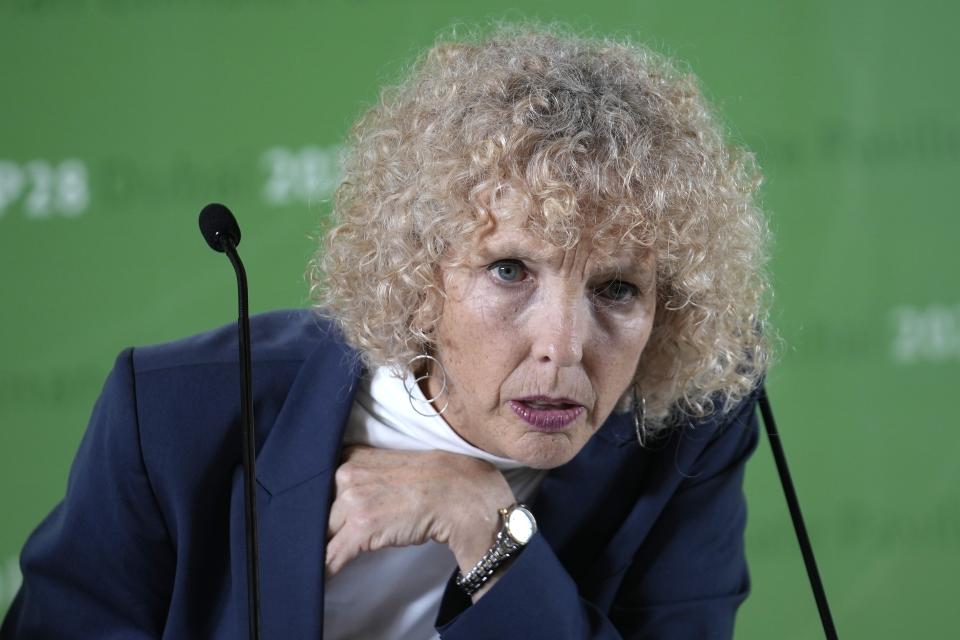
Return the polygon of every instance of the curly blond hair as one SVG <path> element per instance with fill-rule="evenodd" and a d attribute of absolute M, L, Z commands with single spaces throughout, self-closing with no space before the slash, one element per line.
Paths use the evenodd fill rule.
<path fill-rule="evenodd" d="M 438 266 L 489 223 L 492 200 L 508 186 L 520 185 L 528 204 L 525 224 L 557 247 L 572 247 L 587 226 L 597 242 L 636 243 L 655 252 L 658 278 L 655 323 L 634 379 L 646 399 L 648 426 L 660 429 L 685 415 L 700 418 L 732 407 L 755 387 L 769 363 L 766 299 L 768 230 L 754 197 L 761 177 L 750 153 L 728 142 L 692 75 L 667 58 L 635 43 L 576 35 L 557 27 L 515 25 L 452 40 L 441 39 L 415 62 L 401 83 L 382 90 L 381 99 L 354 125 L 345 160 L 345 178 L 335 193 L 330 225 L 308 270 L 315 307 L 335 320 L 368 366 L 388 365 L 403 368 L 410 359 L 433 349 L 432 329 L 442 312 L 444 296 Z"/>

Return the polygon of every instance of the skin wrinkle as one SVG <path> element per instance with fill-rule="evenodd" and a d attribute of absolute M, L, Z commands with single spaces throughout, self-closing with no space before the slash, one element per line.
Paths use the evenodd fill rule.
<path fill-rule="evenodd" d="M 613 411 L 631 381 L 653 326 L 655 303 L 650 282 L 654 270 L 652 253 L 641 247 L 620 247 L 619 252 L 595 243 L 589 230 L 582 233 L 581 241 L 568 250 L 551 246 L 527 230 L 522 216 L 511 215 L 510 198 L 501 200 L 504 209 L 492 212 L 492 228 L 477 239 L 459 258 L 442 266 L 446 296 L 436 334 L 436 356 L 443 365 L 448 384 L 443 417 L 460 436 L 477 447 L 535 468 L 553 468 L 570 460 Z M 572 398 L 586 409 L 567 429 L 557 433 L 538 432 L 513 412 L 508 401 L 535 395 Z M 640 290 L 636 297 L 624 302 L 597 303 L 598 291 L 619 274 Z M 510 264 L 519 259 L 524 266 L 516 281 L 505 285 L 490 265 Z M 440 393 L 441 376 L 432 370 L 423 390 L 428 398 Z"/>

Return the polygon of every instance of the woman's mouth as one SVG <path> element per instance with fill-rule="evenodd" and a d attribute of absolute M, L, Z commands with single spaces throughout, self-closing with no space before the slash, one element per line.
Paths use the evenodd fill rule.
<path fill-rule="evenodd" d="M 510 400 L 508 403 L 511 409 L 522 419 L 536 430 L 544 432 L 558 432 L 566 428 L 576 420 L 584 411 L 584 406 L 572 402 L 565 398 L 556 399 L 543 397 L 533 397 L 516 400 Z"/>

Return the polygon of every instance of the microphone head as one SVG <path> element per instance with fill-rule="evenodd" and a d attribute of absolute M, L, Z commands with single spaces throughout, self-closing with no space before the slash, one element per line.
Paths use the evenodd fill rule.
<path fill-rule="evenodd" d="M 201 211 L 199 217 L 199 226 L 202 234 L 209 246 L 220 253 L 225 250 L 222 244 L 222 239 L 229 239 L 235 247 L 240 243 L 241 235 L 237 221 L 231 212 L 225 205 L 218 203 L 212 203 L 205 206 Z"/>

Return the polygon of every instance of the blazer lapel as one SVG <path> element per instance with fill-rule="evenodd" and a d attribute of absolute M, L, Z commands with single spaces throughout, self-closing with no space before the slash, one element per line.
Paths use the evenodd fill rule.
<path fill-rule="evenodd" d="M 342 438 L 362 370 L 355 352 L 338 340 L 324 338 L 304 363 L 256 459 L 262 633 L 266 638 L 317 638 L 321 636 L 323 624 L 324 549 L 333 478 Z M 234 477 L 231 513 L 231 602 L 238 611 L 246 629 L 246 570 L 242 471 L 238 470 Z"/>

